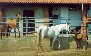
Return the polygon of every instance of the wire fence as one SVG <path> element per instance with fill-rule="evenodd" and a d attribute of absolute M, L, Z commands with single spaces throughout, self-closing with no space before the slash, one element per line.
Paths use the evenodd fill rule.
<path fill-rule="evenodd" d="M 40 26 L 46 24 L 50 25 L 48 26 L 53 25 L 62 24 L 69 23 L 67 24 L 76 23 L 82 23 L 84 21 L 69 21 L 72 20 L 64 17 L 47 17 L 50 18 L 45 20 L 49 20 L 45 22 L 44 19 L 35 19 L 35 17 L 22 17 L 20 18 L 23 19 L 18 22 L 15 22 L 20 24 L 19 27 L 16 28 L 19 28 L 21 31 L 20 32 L 16 32 L 17 33 L 20 33 L 27 36 L 28 37 L 27 33 L 28 34 L 31 34 L 32 32 L 36 32 L 36 29 Z M 0 22 L 1 27 L 0 28 L 2 31 L 4 29 L 4 31 L 7 24 L 6 19 L 8 17 L 2 17 L 3 20 Z M 1 31 L 3 32 L 0 32 L 1 34 L 4 33 L 15 33 L 15 32 L 11 32 L 13 31 L 9 32 Z M 69 27 L 77 27 L 74 25 L 72 26 L 72 25 Z M 56 18 L 63 18 L 61 19 L 54 19 Z M 61 21 L 65 20 L 64 21 L 64 22 Z M 80 26 L 83 27 L 85 26 Z M 11 20 L 13 20 L 12 18 Z M 90 20 L 89 22 L 91 22 Z M 10 23 L 12 23 L 11 21 Z M 52 19 L 51 20 L 51 18 L 52 18 Z M 86 21 L 85 20 L 85 22 L 86 22 Z M 87 20 L 87 22 L 88 22 L 88 21 Z M 22 29 L 23 30 L 21 30 L 21 29 Z"/>

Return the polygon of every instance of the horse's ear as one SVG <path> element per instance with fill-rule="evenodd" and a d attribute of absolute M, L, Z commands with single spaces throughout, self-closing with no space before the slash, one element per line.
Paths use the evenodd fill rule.
<path fill-rule="evenodd" d="M 16 16 L 22 14 L 18 12 L 16 15 Z"/>
<path fill-rule="evenodd" d="M 67 28 L 68 28 L 68 24 L 66 23 Z"/>

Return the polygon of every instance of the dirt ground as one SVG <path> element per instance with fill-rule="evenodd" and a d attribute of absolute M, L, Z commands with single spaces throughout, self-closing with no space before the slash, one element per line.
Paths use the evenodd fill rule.
<path fill-rule="evenodd" d="M 72 45 L 68 46 L 70 47 L 62 50 L 56 51 L 49 51 L 50 47 L 49 49 L 50 45 L 51 44 L 47 44 L 51 42 L 48 42 L 48 39 L 44 39 L 44 45 L 42 45 L 46 47 L 44 47 L 45 51 L 46 52 L 41 52 L 41 49 L 38 54 L 35 50 L 36 50 L 36 40 L 35 42 L 36 38 L 2 38 L 4 39 L 0 39 L 0 56 L 91 56 L 91 48 L 88 48 L 86 51 L 85 49 L 77 50 L 75 49 L 76 45 L 75 47 L 76 43 L 75 45 L 74 42 L 71 42 L 70 44 Z M 70 39 L 65 38 L 65 41 L 61 42 L 64 43 L 66 46 L 64 47 L 67 47 L 68 44 L 66 44 L 70 42 L 67 41 L 72 40 L 72 38 Z M 91 43 L 91 40 L 88 40 L 89 43 Z M 60 47 L 63 48 L 64 46 Z M 75 48 L 72 48 L 73 47 Z"/>
<path fill-rule="evenodd" d="M 0 51 L 0 56 L 90 56 L 91 54 L 91 48 L 90 48 L 86 50 L 83 49 L 79 50 L 73 49 L 61 50 L 57 51 L 53 51 L 47 52 L 49 51 L 41 52 L 37 53 L 36 51 L 27 50 L 13 51 L 7 51 L 3 52 L 5 51 L 1 52 Z"/>

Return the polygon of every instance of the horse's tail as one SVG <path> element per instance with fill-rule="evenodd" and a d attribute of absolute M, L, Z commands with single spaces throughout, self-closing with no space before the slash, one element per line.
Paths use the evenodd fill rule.
<path fill-rule="evenodd" d="M 40 33 L 40 29 L 38 27 L 37 31 L 38 35 Z"/>
<path fill-rule="evenodd" d="M 37 33 L 39 36 L 40 37 L 42 29 L 43 28 L 38 28 L 37 31 Z"/>
<path fill-rule="evenodd" d="M 37 30 L 37 33 L 39 40 L 38 39 L 39 43 L 38 45 L 42 44 L 41 43 L 41 36 L 42 28 L 40 26 Z"/>

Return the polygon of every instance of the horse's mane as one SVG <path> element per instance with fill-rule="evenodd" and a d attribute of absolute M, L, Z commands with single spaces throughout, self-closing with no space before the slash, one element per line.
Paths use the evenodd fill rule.
<path fill-rule="evenodd" d="M 8 18 L 5 20 L 14 20 L 12 18 Z"/>

